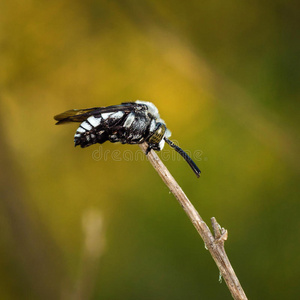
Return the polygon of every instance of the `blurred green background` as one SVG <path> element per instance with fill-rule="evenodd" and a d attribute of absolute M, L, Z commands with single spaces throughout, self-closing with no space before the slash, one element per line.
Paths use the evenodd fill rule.
<path fill-rule="evenodd" d="M 218 270 L 192 225 L 181 208 L 146 160 L 114 159 L 112 151 L 120 150 L 120 158 L 126 153 L 140 151 L 138 146 L 105 143 L 101 149 L 98 144 L 85 149 L 73 148 L 73 136 L 78 125 L 54 126 L 53 116 L 68 109 L 110 105 L 138 99 L 154 102 L 182 149 L 202 152 L 196 161 L 202 171 L 202 177 L 198 180 L 183 160 L 166 160 L 166 164 L 206 222 L 213 216 L 229 231 L 229 238 L 225 245 L 229 257 L 249 299 L 297 299 L 300 293 L 299 276 L 300 257 L 299 184 L 300 163 L 299 154 L 300 39 L 299 4 L 295 1 L 170 1 L 46 0 L 0 1 L 0 187 L 0 299 L 232 299 L 226 285 L 218 281 Z M 110 151 L 105 159 L 95 159 L 96 151 Z"/>

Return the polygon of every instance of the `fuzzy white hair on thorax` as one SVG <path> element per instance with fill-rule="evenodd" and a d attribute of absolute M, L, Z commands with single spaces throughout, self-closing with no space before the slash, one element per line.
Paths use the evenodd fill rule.
<path fill-rule="evenodd" d="M 148 111 L 149 111 L 151 115 L 157 119 L 159 119 L 159 113 L 157 108 L 153 103 L 146 101 L 136 100 L 138 101 L 134 101 L 138 104 L 143 104 L 147 106 L 148 107 Z"/>

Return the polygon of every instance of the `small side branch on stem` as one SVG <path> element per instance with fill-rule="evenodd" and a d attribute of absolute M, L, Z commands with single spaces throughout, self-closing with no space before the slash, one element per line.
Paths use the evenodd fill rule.
<path fill-rule="evenodd" d="M 212 226 L 214 233 L 215 241 L 213 242 L 217 243 L 221 243 L 224 244 L 228 237 L 228 231 L 220 226 L 218 222 L 216 221 L 215 217 L 212 217 L 211 220 Z"/>
<path fill-rule="evenodd" d="M 233 269 L 225 251 L 224 243 L 228 236 L 228 232 L 218 224 L 215 218 L 211 219 L 214 235 L 211 232 L 209 228 L 185 194 L 174 178 L 160 159 L 152 149 L 147 155 L 149 161 L 155 169 L 166 185 L 170 190 L 178 201 L 190 219 L 192 223 L 203 240 L 207 249 L 208 249 L 228 287 L 233 298 L 237 300 L 248 300 Z M 148 147 L 147 143 L 144 143 L 139 145 L 145 154 Z"/>

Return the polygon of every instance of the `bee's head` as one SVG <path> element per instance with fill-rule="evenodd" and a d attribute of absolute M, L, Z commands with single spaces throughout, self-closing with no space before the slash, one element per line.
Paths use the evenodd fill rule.
<path fill-rule="evenodd" d="M 152 149 L 159 151 L 163 149 L 165 142 L 164 137 L 169 137 L 171 134 L 169 130 L 167 129 L 165 124 L 160 122 L 156 124 L 156 127 L 153 133 L 148 140 L 148 142 Z"/>
<path fill-rule="evenodd" d="M 200 177 L 201 172 L 197 166 L 194 162 L 188 155 L 186 152 L 185 152 L 178 146 L 168 139 L 171 135 L 171 132 L 167 129 L 165 124 L 161 122 L 158 122 L 153 132 L 147 141 L 149 146 L 146 152 L 146 155 L 152 149 L 158 151 L 162 150 L 164 146 L 165 142 L 166 142 L 185 159 L 192 169 L 198 178 L 199 177 Z"/>

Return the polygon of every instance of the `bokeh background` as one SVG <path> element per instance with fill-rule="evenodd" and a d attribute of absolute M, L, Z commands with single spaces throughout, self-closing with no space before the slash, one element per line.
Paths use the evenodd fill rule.
<path fill-rule="evenodd" d="M 202 152 L 196 161 L 202 171 L 202 177 L 198 180 L 183 160 L 168 159 L 166 164 L 206 222 L 213 216 L 229 231 L 229 239 L 225 244 L 227 253 L 249 299 L 297 299 L 299 295 L 300 258 L 299 153 L 300 39 L 299 2 L 282 0 L 268 1 L 209 1 L 127 0 L 111 1 L 93 0 L 11 1 L 0 1 L 0 199 L 0 299 L 232 299 L 225 283 L 220 283 L 218 270 L 186 215 L 146 159 L 125 159 L 124 153 L 140 151 L 138 146 L 114 144 L 95 145 L 85 149 L 73 148 L 73 136 L 77 125 L 54 126 L 53 116 L 68 109 L 110 105 L 140 99 L 155 102 L 172 133 L 172 137 L 186 150 Z M 119 160 L 111 155 L 114 150 L 124 159 Z M 105 159 L 99 156 L 100 151 L 108 151 Z"/>

